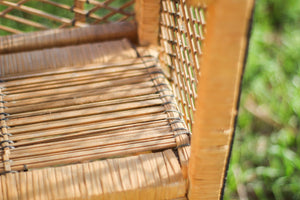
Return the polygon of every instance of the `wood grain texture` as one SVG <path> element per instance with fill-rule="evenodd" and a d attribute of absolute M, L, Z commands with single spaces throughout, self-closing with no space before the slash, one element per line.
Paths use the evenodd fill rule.
<path fill-rule="evenodd" d="M 198 94 L 199 97 L 196 106 L 197 110 L 195 114 L 195 123 L 193 127 L 193 132 L 191 154 L 189 166 L 189 182 L 190 180 L 189 195 L 189 199 L 220 199 L 225 176 L 229 153 L 232 144 L 235 118 L 237 114 L 237 104 L 240 88 L 248 37 L 248 29 L 254 2 L 251 0 L 244 1 L 228 0 L 219 0 L 211 4 L 207 9 L 207 30 L 205 44 L 203 52 L 201 76 L 199 77 Z M 234 9 L 234 13 L 229 11 Z"/>
<path fill-rule="evenodd" d="M 136 0 L 135 9 L 138 34 L 139 44 L 142 45 L 158 45 L 159 26 L 159 22 L 160 4 L 160 0 Z"/>

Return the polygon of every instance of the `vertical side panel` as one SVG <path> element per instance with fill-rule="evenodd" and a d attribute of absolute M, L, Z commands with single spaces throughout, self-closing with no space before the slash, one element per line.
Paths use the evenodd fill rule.
<path fill-rule="evenodd" d="M 188 195 L 190 199 L 220 199 L 228 162 L 234 129 L 234 124 L 237 111 L 238 100 L 248 38 L 247 36 L 254 2 L 251 0 L 217 0 L 210 3 L 207 10 L 207 28 L 206 37 L 201 64 L 202 68 L 198 86 L 198 99 L 196 103 L 195 123 L 193 127 L 193 132 L 190 163 L 189 164 L 189 176 L 190 186 Z"/>

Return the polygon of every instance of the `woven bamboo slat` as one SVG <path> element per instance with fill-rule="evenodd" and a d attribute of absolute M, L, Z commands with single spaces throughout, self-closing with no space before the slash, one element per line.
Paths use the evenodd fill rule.
<path fill-rule="evenodd" d="M 186 166 L 189 155 L 189 148 L 179 146 L 189 144 L 186 126 L 180 121 L 181 116 L 175 112 L 177 108 L 162 72 L 156 65 L 158 63 L 152 58 L 134 58 L 138 54 L 130 47 L 128 40 L 121 40 L 92 44 L 88 44 L 42 50 L 45 57 L 51 57 L 54 51 L 59 51 L 58 56 L 71 50 L 75 53 L 69 55 L 69 60 L 63 59 L 48 60 L 48 65 L 56 68 L 43 70 L 40 60 L 45 58 L 37 56 L 41 51 L 31 51 L 8 54 L 3 57 L 9 60 L 9 55 L 32 55 L 36 62 L 31 59 L 23 64 L 23 71 L 3 76 L 2 90 L 5 113 L 10 113 L 3 118 L 9 129 L 10 135 L 9 140 L 14 142 L 11 146 L 15 147 L 9 151 L 9 157 L 12 161 L 9 166 L 11 170 L 21 171 L 25 167 L 30 169 L 60 165 L 105 158 L 128 155 L 139 152 L 151 151 L 178 147 L 178 153 L 182 166 Z M 99 54 L 97 60 L 88 57 L 88 53 L 98 51 L 97 48 L 102 48 L 101 52 L 106 52 L 106 54 Z M 74 60 L 74 55 L 83 56 L 79 61 Z M 110 53 L 114 55 L 113 62 L 109 62 Z M 92 49 L 84 56 L 84 48 Z M 5 165 L 0 165 L 0 170 L 6 170 Z M 4 155 L 0 155 L 1 160 L 6 159 Z M 115 50 L 119 55 L 114 56 Z M 182 174 L 186 177 L 186 170 Z M 120 54 L 123 50 L 125 54 Z"/>
<path fill-rule="evenodd" d="M 81 164 L 35 170 L 27 172 L 15 173 L 0 177 L 0 191 L 2 191 L 1 199 L 16 199 L 20 198 L 33 199 L 140 199 L 173 199 L 185 196 L 186 185 L 181 173 L 179 164 L 173 152 L 169 150 L 160 153 L 146 154 L 125 158 L 112 159 Z"/>

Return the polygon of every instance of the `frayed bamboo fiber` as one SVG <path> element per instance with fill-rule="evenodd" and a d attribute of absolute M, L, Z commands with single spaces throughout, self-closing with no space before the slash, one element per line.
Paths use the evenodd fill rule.
<path fill-rule="evenodd" d="M 81 44 L 88 43 L 121 39 L 123 38 L 127 38 L 133 42 L 135 42 L 137 37 L 136 25 L 131 22 L 120 22 L 116 23 L 112 23 L 89 26 L 80 28 L 57 29 L 27 33 L 0 37 L 0 54 L 34 50 L 41 49 L 64 46 Z"/>
<path fill-rule="evenodd" d="M 198 90 L 199 97 L 197 103 L 197 110 L 195 114 L 195 123 L 193 127 L 193 132 L 191 154 L 189 166 L 189 178 L 190 184 L 188 197 L 191 199 L 221 199 L 224 185 L 227 167 L 232 146 L 233 135 L 236 117 L 242 75 L 248 38 L 249 24 L 254 2 L 253 0 L 242 1 L 228 0 L 217 0 L 208 7 L 207 20 L 207 31 L 203 56 L 201 65 L 202 67 Z M 230 10 L 234 10 L 234 12 L 227 12 Z"/>
<path fill-rule="evenodd" d="M 118 158 L 87 163 L 51 168 L 47 168 L 25 172 L 8 174 L 4 176 L 0 176 L 0 191 L 2 191 L 1 200 L 12 199 L 105 199 L 143 199 L 147 200 L 158 199 L 176 199 L 185 196 L 186 190 L 186 185 L 181 173 L 180 166 L 173 152 L 169 150 L 163 152 L 151 154 L 145 154 L 123 158 Z"/>

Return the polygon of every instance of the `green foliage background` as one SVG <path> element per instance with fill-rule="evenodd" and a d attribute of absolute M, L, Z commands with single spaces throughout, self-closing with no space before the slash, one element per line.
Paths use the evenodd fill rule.
<path fill-rule="evenodd" d="M 285 199 L 287 200 L 300 199 L 300 120 L 300 0 L 256 0 L 256 4 L 253 27 L 248 60 L 243 82 L 242 96 L 235 141 L 227 182 L 225 195 L 225 199 L 274 199 L 278 200 Z"/>

